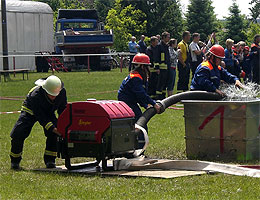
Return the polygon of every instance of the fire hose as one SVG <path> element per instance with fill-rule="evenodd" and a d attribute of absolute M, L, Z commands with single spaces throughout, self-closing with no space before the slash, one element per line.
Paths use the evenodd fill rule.
<path fill-rule="evenodd" d="M 187 91 L 189 92 L 185 92 L 173 95 L 161 101 L 156 102 L 161 105 L 161 109 L 159 114 L 163 113 L 164 112 L 166 108 L 183 100 L 219 100 L 222 98 L 219 94 L 211 92 L 201 91 Z M 146 110 L 138 120 L 135 125 L 135 132 L 138 136 L 141 132 L 144 136 L 145 140 L 145 144 L 143 148 L 144 149 L 139 149 L 135 151 L 134 156 L 138 156 L 142 154 L 148 145 L 149 141 L 147 132 L 145 128 L 147 124 L 152 117 L 157 114 L 157 113 L 154 107 L 151 107 Z"/>

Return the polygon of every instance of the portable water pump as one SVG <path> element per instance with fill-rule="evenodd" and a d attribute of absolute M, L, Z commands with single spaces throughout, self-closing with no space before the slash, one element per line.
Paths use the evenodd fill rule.
<path fill-rule="evenodd" d="M 130 107 L 123 102 L 110 100 L 108 101 L 104 101 L 88 100 L 88 101 L 68 103 L 67 107 L 59 117 L 58 120 L 58 130 L 62 135 L 58 142 L 58 153 L 65 161 L 66 168 L 70 169 L 83 168 L 83 165 L 71 165 L 70 159 L 74 157 L 91 157 L 96 158 L 96 162 L 91 165 L 98 166 L 101 160 L 102 162 L 102 168 L 107 169 L 107 160 L 112 158 L 121 157 L 133 154 L 137 145 L 137 138 L 134 126 L 135 125 L 134 114 Z"/>

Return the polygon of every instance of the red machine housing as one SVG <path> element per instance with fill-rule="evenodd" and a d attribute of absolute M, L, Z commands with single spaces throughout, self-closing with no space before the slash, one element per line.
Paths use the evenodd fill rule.
<path fill-rule="evenodd" d="M 67 168 L 72 168 L 70 164 L 70 158 L 75 157 L 95 157 L 98 162 L 103 161 L 102 163 L 107 159 L 115 157 L 119 157 L 129 153 L 134 152 L 136 144 L 137 138 L 134 132 L 134 113 L 128 105 L 123 102 L 110 100 L 105 101 L 87 100 L 89 101 L 68 103 L 67 107 L 59 117 L 58 120 L 58 131 L 62 134 L 62 138 L 59 142 L 59 148 L 58 152 L 62 158 L 65 158 L 65 164 Z"/>

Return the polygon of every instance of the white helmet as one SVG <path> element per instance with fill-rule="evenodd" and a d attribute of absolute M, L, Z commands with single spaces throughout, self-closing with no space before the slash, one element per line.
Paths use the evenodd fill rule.
<path fill-rule="evenodd" d="M 52 75 L 47 78 L 47 79 L 42 82 L 42 85 L 41 85 L 44 90 L 50 95 L 55 96 L 59 95 L 60 91 L 61 91 L 62 85 L 61 80 L 56 76 Z"/>

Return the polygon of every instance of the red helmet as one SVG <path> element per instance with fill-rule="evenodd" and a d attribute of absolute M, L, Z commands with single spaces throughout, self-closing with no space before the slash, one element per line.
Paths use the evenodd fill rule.
<path fill-rule="evenodd" d="M 151 63 L 150 64 L 150 60 L 149 56 L 146 56 L 148 55 L 141 53 L 139 53 L 135 55 L 132 62 L 134 64 L 141 64 L 150 65 Z"/>
<path fill-rule="evenodd" d="M 222 59 L 225 58 L 224 48 L 220 45 L 215 45 L 213 46 L 209 49 L 209 51 L 210 53 L 217 57 Z"/>
<path fill-rule="evenodd" d="M 249 46 L 245 46 L 244 49 L 244 50 L 249 51 L 250 50 Z"/>

